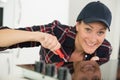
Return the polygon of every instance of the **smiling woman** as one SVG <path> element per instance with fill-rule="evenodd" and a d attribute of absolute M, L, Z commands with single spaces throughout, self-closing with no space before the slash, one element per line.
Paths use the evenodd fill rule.
<path fill-rule="evenodd" d="M 80 25 L 79 22 L 76 26 L 77 33 L 76 38 L 76 49 L 78 49 L 79 51 L 80 48 L 87 53 L 91 54 L 101 45 L 105 38 L 105 34 L 106 30 L 105 26 L 103 25 L 99 22 L 94 22 L 89 24 L 89 26 L 87 23 L 87 25 L 82 21 Z"/>
<path fill-rule="evenodd" d="M 59 57 L 56 52 L 56 50 L 60 49 L 64 56 L 64 59 L 69 62 L 73 62 L 87 60 L 96 60 L 101 64 L 105 63 L 105 62 L 109 61 L 110 56 L 112 49 L 111 44 L 105 38 L 106 31 L 107 29 L 109 30 L 110 29 L 111 19 L 112 16 L 110 11 L 108 7 L 102 3 L 98 1 L 97 2 L 95 1 L 96 2 L 91 2 L 86 5 L 80 13 L 77 18 L 76 23 L 74 27 L 68 25 L 62 24 L 57 20 L 54 20 L 53 22 L 43 25 L 37 25 L 29 27 L 15 29 L 11 29 L 8 27 L 2 27 L 0 31 L 0 36 L 1 40 L 0 41 L 0 45 L 1 49 L 0 50 L 5 49 L 19 48 L 30 47 L 41 46 L 40 53 L 40 60 L 42 60 L 46 62 L 47 63 L 55 63 L 65 61 Z M 11 36 L 11 38 L 8 37 Z"/>

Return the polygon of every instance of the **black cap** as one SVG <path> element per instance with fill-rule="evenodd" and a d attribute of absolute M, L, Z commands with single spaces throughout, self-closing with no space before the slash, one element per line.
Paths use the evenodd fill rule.
<path fill-rule="evenodd" d="M 86 5 L 82 10 L 80 14 L 78 16 L 76 21 L 81 21 L 82 20 L 87 23 L 99 21 L 104 23 L 109 30 L 110 32 L 110 27 L 112 16 L 111 12 L 108 7 L 99 1 L 95 2 L 91 2 Z"/>

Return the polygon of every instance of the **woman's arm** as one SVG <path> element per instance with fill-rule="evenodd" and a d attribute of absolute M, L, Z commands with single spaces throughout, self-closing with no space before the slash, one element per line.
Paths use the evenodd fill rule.
<path fill-rule="evenodd" d="M 0 30 L 0 47 L 6 47 L 19 43 L 29 41 L 36 41 L 35 37 L 37 36 L 35 35 L 39 33 L 39 38 L 40 36 L 39 40 L 39 42 L 41 37 L 42 39 L 42 34 L 43 36 L 42 32 L 35 32 L 25 31 L 19 30 L 7 29 L 4 29 Z"/>
<path fill-rule="evenodd" d="M 49 49 L 53 51 L 60 48 L 60 44 L 55 36 L 52 35 L 47 33 L 35 31 L 36 32 L 26 31 L 20 30 L 6 29 L 1 29 L 0 32 L 0 47 L 6 47 L 19 43 L 30 41 L 40 42 L 42 46 Z"/>

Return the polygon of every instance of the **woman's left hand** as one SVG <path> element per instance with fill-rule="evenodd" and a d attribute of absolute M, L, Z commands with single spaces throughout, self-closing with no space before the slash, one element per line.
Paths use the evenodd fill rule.
<path fill-rule="evenodd" d="M 97 56 L 92 57 L 90 60 L 95 60 L 93 61 L 99 60 L 99 57 Z"/>

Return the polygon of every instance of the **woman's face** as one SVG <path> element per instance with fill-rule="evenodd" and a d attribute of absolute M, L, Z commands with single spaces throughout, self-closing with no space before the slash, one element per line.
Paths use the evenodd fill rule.
<path fill-rule="evenodd" d="M 77 22 L 76 27 L 77 32 L 75 44 L 76 45 L 76 49 L 81 51 L 81 50 L 89 54 L 91 54 L 101 45 L 104 40 L 106 32 L 106 28 L 104 24 L 103 26 L 103 23 L 99 22 L 87 23 L 87 24 L 82 21 L 80 22 L 82 23 Z"/>

